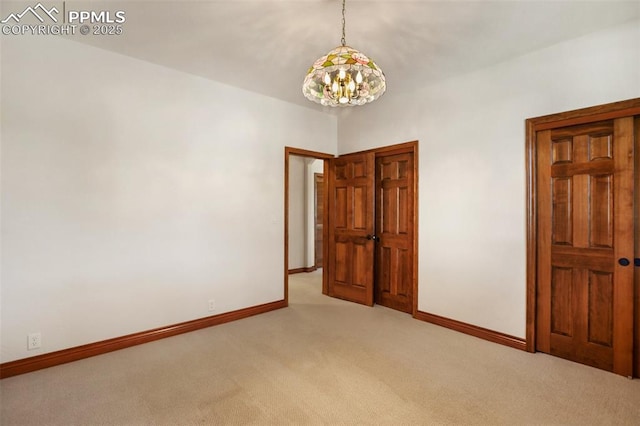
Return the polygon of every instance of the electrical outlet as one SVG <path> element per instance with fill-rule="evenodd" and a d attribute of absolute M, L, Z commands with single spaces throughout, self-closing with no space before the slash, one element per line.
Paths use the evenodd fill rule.
<path fill-rule="evenodd" d="M 208 310 L 209 312 L 213 312 L 215 309 L 215 301 L 214 299 L 210 299 L 208 302 Z"/>
<path fill-rule="evenodd" d="M 40 332 L 36 332 L 38 333 L 32 333 L 28 334 L 28 344 L 27 349 L 30 350 L 41 348 L 42 341 L 42 337 Z"/>

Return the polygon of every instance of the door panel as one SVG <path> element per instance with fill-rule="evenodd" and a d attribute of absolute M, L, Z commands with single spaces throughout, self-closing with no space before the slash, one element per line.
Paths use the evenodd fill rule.
<path fill-rule="evenodd" d="M 398 310 L 411 313 L 413 309 L 413 231 L 414 227 L 413 202 L 414 193 L 413 188 L 413 153 L 379 156 L 376 161 L 376 234 L 379 238 L 376 248 L 376 303 Z"/>
<path fill-rule="evenodd" d="M 374 232 L 374 191 L 375 153 L 347 155 L 330 160 L 328 180 L 328 228 L 328 292 L 330 296 L 336 297 L 367 305 L 373 305 L 373 289 L 374 241 L 370 238 Z"/>
<path fill-rule="evenodd" d="M 633 217 L 633 118 L 624 118 L 537 132 L 538 148 L 537 161 L 538 177 L 538 256 L 537 349 L 541 351 L 625 375 L 632 375 L 633 333 L 633 269 L 619 264 L 618 258 L 632 256 L 634 248 Z"/>
<path fill-rule="evenodd" d="M 551 333 L 571 337 L 573 337 L 573 309 L 566 309 L 567 306 L 572 306 L 573 284 L 573 272 L 572 268 L 552 267 L 551 290 Z"/>

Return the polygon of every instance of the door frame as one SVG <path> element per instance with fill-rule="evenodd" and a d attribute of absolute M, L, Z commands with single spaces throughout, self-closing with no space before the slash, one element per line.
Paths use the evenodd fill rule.
<path fill-rule="evenodd" d="M 526 119 L 525 152 L 526 160 L 526 298 L 527 302 L 526 311 L 526 351 L 535 353 L 536 343 L 536 319 L 537 269 L 537 244 L 538 238 L 537 219 L 537 172 L 536 167 L 537 145 L 536 135 L 538 131 L 589 123 L 597 121 L 640 115 L 640 98 L 628 100 L 538 117 Z M 640 374 L 640 323 L 639 307 L 637 302 L 635 311 L 635 330 L 634 339 L 636 343 L 634 350 L 635 375 Z M 635 223 L 636 229 L 640 229 L 639 217 L 638 186 L 638 173 L 636 173 L 635 214 Z M 636 268 L 634 276 L 634 285 L 636 289 L 636 301 L 640 298 L 639 293 L 640 274 Z M 640 138 L 636 137 L 635 141 L 636 163 L 638 165 L 638 153 L 640 153 Z"/>
<path fill-rule="evenodd" d="M 289 269 L 288 265 L 289 247 L 289 164 L 291 155 L 322 160 L 324 161 L 323 170 L 323 174 L 326 175 L 328 168 L 328 160 L 336 157 L 331 154 L 324 153 L 297 148 L 285 146 L 285 151 L 284 192 L 284 297 L 285 307 L 289 304 L 288 300 L 289 292 L 288 281 Z M 322 271 L 323 295 L 327 293 L 327 275 L 324 267 Z M 327 240 L 327 215 L 325 215 L 323 222 L 323 240 Z M 326 244 L 323 244 L 323 256 L 326 260 L 327 249 Z M 324 200 L 326 206 L 328 195 L 325 190 Z"/>
<path fill-rule="evenodd" d="M 316 242 L 315 237 L 317 229 L 318 221 L 318 198 L 317 194 L 318 190 L 318 180 L 320 176 L 322 179 L 322 184 L 324 188 L 324 173 L 314 173 L 314 180 L 313 184 L 314 190 L 314 253 L 314 266 L 317 270 L 318 266 L 318 250 L 316 250 Z M 324 204 L 324 194 L 323 196 L 323 205 L 322 205 L 324 214 L 323 214 L 322 226 L 323 234 L 322 248 L 323 256 L 324 256 L 324 247 L 326 243 L 324 240 L 324 215 L 326 213 L 326 207 Z M 322 261 L 322 265 L 320 267 L 324 268 L 324 257 L 323 257 Z M 326 190 L 325 187 L 323 190 L 323 195 Z"/>
<path fill-rule="evenodd" d="M 419 200 L 418 184 L 419 178 L 419 161 L 418 140 L 352 153 L 346 153 L 342 155 L 374 152 L 376 156 L 409 153 L 413 153 L 413 167 L 414 179 L 413 183 L 414 197 L 413 214 L 414 232 L 412 265 L 413 271 L 413 310 L 412 315 L 415 319 L 418 312 L 418 246 L 419 236 L 418 232 L 419 216 L 418 212 Z M 284 298 L 285 306 L 288 306 L 289 289 L 288 284 L 288 261 L 289 249 L 288 245 L 289 235 L 289 156 L 293 155 L 324 160 L 324 166 L 323 173 L 326 183 L 329 178 L 328 160 L 335 158 L 335 155 L 285 146 L 284 206 L 285 213 L 284 222 Z M 328 221 L 329 215 L 325 212 L 328 204 L 329 191 L 324 190 L 324 197 L 325 213 L 323 223 L 323 255 L 325 262 L 328 258 Z M 328 294 L 328 276 L 325 265 L 322 272 L 322 294 Z"/>

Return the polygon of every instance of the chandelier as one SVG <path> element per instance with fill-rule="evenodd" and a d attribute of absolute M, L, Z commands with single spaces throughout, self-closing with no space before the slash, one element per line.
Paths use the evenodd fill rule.
<path fill-rule="evenodd" d="M 368 57 L 359 51 L 346 45 L 345 36 L 345 0 L 342 1 L 342 31 L 341 46 L 337 47 L 315 61 L 308 71 L 303 84 L 303 94 L 307 99 L 326 106 L 347 106 L 362 105 L 375 100 L 383 94 L 386 88 L 385 77 L 381 69 Z"/>

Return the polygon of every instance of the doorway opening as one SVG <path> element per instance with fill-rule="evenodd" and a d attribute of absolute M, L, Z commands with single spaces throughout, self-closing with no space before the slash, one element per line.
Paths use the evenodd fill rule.
<path fill-rule="evenodd" d="M 321 153 L 286 147 L 285 152 L 285 302 L 289 302 L 289 272 L 311 272 L 322 265 L 322 294 L 368 305 L 378 304 L 413 315 L 417 314 L 418 218 L 418 141 L 409 142 L 336 157 Z M 297 270 L 292 254 L 294 226 L 300 227 L 294 223 L 292 193 L 299 183 L 292 179 L 295 169 L 304 169 L 304 161 L 323 160 L 321 217 L 314 229 L 313 245 L 322 240 L 322 260 L 308 258 L 307 265 Z M 309 181 L 318 182 L 318 176 L 307 175 Z M 303 251 L 298 241 L 298 255 Z M 316 219 L 320 210 L 316 209 Z M 308 238 L 307 247 L 311 245 Z"/>
<path fill-rule="evenodd" d="M 310 273 L 322 267 L 322 274 L 323 290 L 325 286 L 325 270 L 319 262 L 326 258 L 325 235 L 326 229 L 321 215 L 318 225 L 318 213 L 323 214 L 326 203 L 326 191 L 318 191 L 318 183 L 319 176 L 324 176 L 328 160 L 334 158 L 334 155 L 290 147 L 285 147 L 285 189 L 284 200 L 285 204 L 284 267 L 284 299 L 287 306 L 289 302 L 289 274 L 296 273 Z M 318 249 L 322 253 L 315 253 Z"/>

